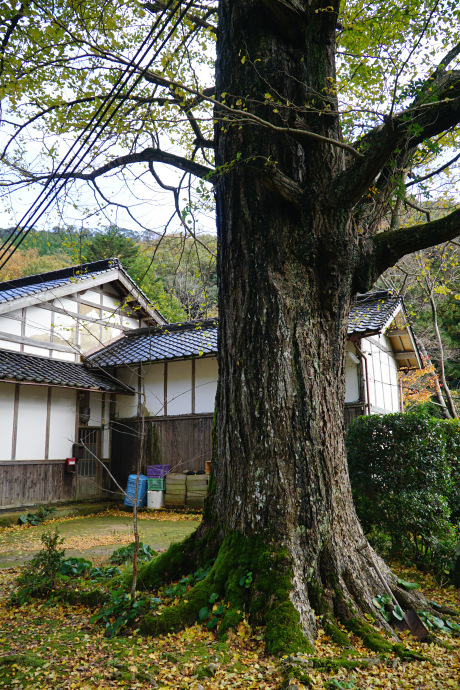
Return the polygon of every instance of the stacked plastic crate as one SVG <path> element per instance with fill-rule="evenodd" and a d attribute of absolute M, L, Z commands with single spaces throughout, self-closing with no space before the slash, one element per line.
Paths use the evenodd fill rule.
<path fill-rule="evenodd" d="M 136 497 L 136 489 L 137 475 L 134 474 L 129 475 L 124 503 L 125 506 L 132 508 Z M 148 477 L 144 475 L 140 474 L 139 477 L 137 497 L 137 507 L 145 507 L 147 504 L 147 485 Z"/>
<path fill-rule="evenodd" d="M 207 492 L 209 476 L 204 473 L 198 473 L 196 474 L 187 476 L 186 485 L 186 506 L 191 508 L 198 509 L 202 509 Z"/>
<path fill-rule="evenodd" d="M 177 473 L 175 474 L 168 474 L 166 478 L 166 485 L 165 502 L 167 507 L 181 507 L 185 506 L 186 492 L 186 475 L 181 473 Z"/>
<path fill-rule="evenodd" d="M 147 467 L 147 485 L 148 489 L 147 496 L 147 504 L 148 508 L 160 508 L 164 506 L 165 502 L 165 478 L 169 471 L 170 467 L 169 465 L 153 465 Z"/>

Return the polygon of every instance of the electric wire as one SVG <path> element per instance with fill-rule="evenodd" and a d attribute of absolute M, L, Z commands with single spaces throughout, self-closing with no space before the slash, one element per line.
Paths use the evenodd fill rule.
<path fill-rule="evenodd" d="M 59 171 L 65 161 L 91 127 L 91 130 L 76 153 L 72 157 L 65 166 L 64 171 L 59 174 L 60 179 L 66 173 L 101 122 L 115 100 L 120 94 L 123 88 L 139 66 L 135 61 L 139 59 L 140 54 L 156 29 L 162 18 L 167 11 L 174 0 L 169 0 L 168 4 L 159 16 L 135 55 L 131 60 L 124 72 L 118 77 L 109 94 L 109 97 L 105 104 L 101 104 L 83 130 L 72 145 L 56 169 L 49 177 L 39 195 L 31 207 L 24 215 L 5 241 L 0 249 L 0 261 L 22 233 L 25 233 L 23 239 L 27 233 L 24 229 L 20 229 L 24 221 L 30 216 L 30 222 L 34 222 L 33 217 L 40 209 L 45 202 L 50 193 L 48 192 L 35 211 L 34 208 L 45 193 L 48 186 L 56 180 Z M 144 53 L 140 58 L 141 61 L 164 30 L 174 13 L 173 11 L 166 23 L 161 27 L 160 31 Z M 111 117 L 106 123 L 106 127 L 116 112 L 115 110 Z M 41 217 L 48 207 L 48 205 L 43 211 L 35 222 Z M 5 245 L 10 242 L 9 246 L 4 249 Z M 93 143 L 97 142 L 97 137 Z M 19 228 L 20 232 L 16 233 Z M 117 93 L 114 92 L 118 89 Z M 103 130 L 99 133 L 102 134 Z M 4 265 L 5 261 L 0 268 Z"/>
<path fill-rule="evenodd" d="M 140 64 L 135 62 L 143 48 L 157 27 L 161 19 L 174 1 L 170 1 L 157 20 L 134 57 L 112 88 L 107 102 L 100 106 L 91 120 L 76 140 L 56 169 L 50 176 L 40 194 L 32 206 L 24 215 L 0 248 L 0 261 L 4 258 L 13 245 L 17 242 L 13 249 L 1 264 L 0 269 L 4 266 L 18 249 L 33 226 L 43 215 L 72 175 L 87 153 L 102 135 L 105 129 L 123 104 L 121 99 L 96 135 L 93 142 L 88 146 L 70 172 L 68 171 L 90 139 L 93 134 L 133 74 L 140 68 Z M 126 97 L 130 95 L 172 35 L 193 3 L 193 0 L 189 0 L 166 37 L 147 64 L 138 75 L 134 83 L 124 95 Z M 180 6 L 179 2 L 147 47 L 140 59 L 141 62 L 153 47 L 165 30 Z M 60 168 L 73 149 L 86 133 L 93 123 L 94 124 L 78 150 L 66 165 L 64 171 L 59 172 Z M 32 226 L 27 229 L 21 226 L 26 219 Z M 46 193 L 47 187 L 53 182 L 55 186 Z M 49 198 L 50 199 L 38 216 L 36 215 Z M 114 94 L 114 90 L 120 85 L 118 92 Z M 45 198 L 39 203 L 40 199 L 45 193 Z M 65 174 L 66 179 L 62 179 Z"/>

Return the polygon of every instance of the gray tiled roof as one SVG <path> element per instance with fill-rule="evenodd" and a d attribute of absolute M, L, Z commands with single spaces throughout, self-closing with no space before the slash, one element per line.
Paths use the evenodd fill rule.
<path fill-rule="evenodd" d="M 29 382 L 76 388 L 91 389 L 98 389 L 103 391 L 126 392 L 124 387 L 103 374 L 88 370 L 83 364 L 47 358 L 20 352 L 0 350 L 0 380 L 9 380 Z"/>
<path fill-rule="evenodd" d="M 347 333 L 349 335 L 361 335 L 381 332 L 384 327 L 397 309 L 402 303 L 401 298 L 394 296 L 388 291 L 375 292 L 358 295 L 356 304 L 350 312 Z"/>
<path fill-rule="evenodd" d="M 102 260 L 49 272 L 21 278 L 0 283 L 0 302 L 7 302 L 27 295 L 41 292 L 52 288 L 56 288 L 67 284 L 76 283 L 89 277 L 103 273 L 114 268 L 122 269 L 118 259 L 105 259 Z"/>
<path fill-rule="evenodd" d="M 206 321 L 188 322 L 180 324 L 171 324 L 150 329 L 146 328 L 126 332 L 121 339 L 92 355 L 86 360 L 89 366 L 96 364 L 107 367 L 144 362 L 162 361 L 176 358 L 200 356 L 207 354 L 217 354 L 217 318 Z M 393 296 L 389 292 L 381 291 L 358 296 L 356 305 L 351 311 L 349 316 L 348 335 L 362 335 L 380 332 L 401 303 L 401 299 Z"/>
<path fill-rule="evenodd" d="M 200 356 L 217 353 L 217 318 L 204 321 L 187 322 L 180 324 L 171 324 L 150 329 L 144 328 L 126 332 L 124 337 L 87 358 L 88 366 L 96 365 L 110 367 L 125 364 L 158 361 L 186 357 Z"/>

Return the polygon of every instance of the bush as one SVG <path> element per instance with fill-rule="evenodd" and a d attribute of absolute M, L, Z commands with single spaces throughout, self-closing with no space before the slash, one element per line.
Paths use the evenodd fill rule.
<path fill-rule="evenodd" d="M 409 554 L 417 564 L 430 567 L 440 574 L 441 579 L 453 570 L 455 548 L 458 541 L 458 530 L 452 525 L 452 519 L 460 508 L 459 466 L 460 448 L 460 427 L 457 421 L 448 422 L 419 414 L 392 414 L 381 416 L 377 415 L 357 418 L 350 424 L 347 434 L 348 464 L 356 510 L 366 533 L 386 532 L 391 538 L 392 550 Z"/>
<path fill-rule="evenodd" d="M 450 466 L 451 480 L 451 489 L 448 496 L 449 504 L 452 513 L 452 517 L 456 522 L 460 522 L 460 423 L 456 420 L 442 422 L 442 426 L 446 442 L 446 455 Z"/>
<path fill-rule="evenodd" d="M 28 601 L 32 596 L 46 596 L 54 589 L 56 582 L 56 578 L 64 558 L 65 550 L 59 548 L 65 539 L 61 538 L 57 528 L 52 532 L 46 532 L 42 534 L 41 538 L 44 548 L 37 553 L 24 567 L 16 583 L 19 587 L 14 593 L 12 597 L 12 603 L 20 605 Z"/>

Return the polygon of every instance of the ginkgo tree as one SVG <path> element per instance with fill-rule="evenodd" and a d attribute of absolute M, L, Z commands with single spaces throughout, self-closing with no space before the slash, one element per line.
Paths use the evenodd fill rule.
<path fill-rule="evenodd" d="M 357 292 L 369 290 L 382 272 L 407 254 L 460 235 L 460 210 L 433 221 L 400 228 L 398 210 L 410 184 L 413 189 L 455 173 L 460 115 L 459 10 L 456 0 L 375 1 L 301 0 L 209 0 L 136 2 L 60 0 L 50 3 L 31 0 L 7 9 L 1 63 L 6 131 L 12 133 L 3 153 L 3 186 L 10 193 L 26 184 L 46 185 L 64 142 L 82 130 L 96 107 L 108 100 L 119 75 L 130 68 L 140 79 L 133 91 L 116 95 L 117 115 L 100 132 L 85 162 L 69 172 L 57 171 L 69 194 L 89 183 L 103 210 L 111 203 L 129 207 L 126 186 L 132 180 L 145 182 L 147 199 L 154 189 L 169 193 L 184 229 L 193 232 L 198 188 L 191 181 L 184 208 L 182 192 L 192 178 L 199 179 L 201 194 L 214 185 L 218 238 L 219 306 L 219 368 L 213 465 L 208 501 L 199 531 L 140 570 L 140 583 L 151 588 L 216 559 L 208 574 L 178 605 L 146 617 L 141 628 L 147 632 L 171 631 L 196 620 L 200 609 L 220 597 L 227 603 L 218 632 L 223 635 L 248 610 L 254 623 L 264 624 L 267 649 L 274 654 L 310 649 L 317 629 L 316 613 L 336 641 L 348 646 L 350 638 L 335 625 L 336 618 L 374 649 L 389 650 L 392 644 L 369 628 L 366 616 L 389 628 L 372 599 L 383 591 L 378 569 L 402 606 L 418 606 L 417 596 L 403 588 L 367 543 L 353 508 L 343 439 L 344 371 L 347 316 Z M 161 21 L 166 27 L 151 43 L 149 68 L 131 67 L 136 44 Z M 49 156 L 31 155 L 30 136 Z M 216 40 L 215 81 L 209 75 Z M 177 171 L 177 178 L 164 174 L 166 166 Z"/>

